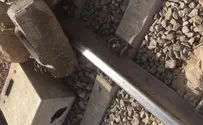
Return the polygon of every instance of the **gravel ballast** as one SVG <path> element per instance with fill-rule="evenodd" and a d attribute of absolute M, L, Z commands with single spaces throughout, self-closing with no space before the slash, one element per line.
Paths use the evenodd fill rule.
<path fill-rule="evenodd" d="M 202 24 L 203 20 L 202 15 L 203 17 L 203 9 L 201 1 L 179 0 L 178 1 L 174 0 L 167 0 L 164 2 L 163 9 L 159 13 L 154 16 L 153 23 L 150 27 L 149 30 L 140 46 L 140 47 L 134 60 L 138 64 L 160 80 L 171 88 L 175 90 L 178 94 L 186 100 L 192 105 L 196 107 L 199 103 L 202 97 L 202 85 L 195 87 L 191 85 L 188 85 L 189 80 L 185 73 L 189 71 L 184 68 L 192 62 L 187 61 L 194 55 L 194 50 L 198 48 L 202 44 L 203 40 L 203 26 Z M 197 81 L 201 82 L 202 80 Z"/>
<path fill-rule="evenodd" d="M 107 112 L 101 125 L 165 125 L 155 117 L 142 106 L 132 97 L 126 92 L 123 90 L 119 90 L 116 97 L 113 101 Z"/>

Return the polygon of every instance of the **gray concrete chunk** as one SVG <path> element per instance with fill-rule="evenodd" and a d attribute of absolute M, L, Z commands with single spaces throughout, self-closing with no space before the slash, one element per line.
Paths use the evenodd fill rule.
<path fill-rule="evenodd" d="M 48 73 L 42 74 L 34 70 L 33 60 L 22 64 L 15 63 L 11 64 L 11 68 L 5 84 L 2 91 L 1 95 L 1 99 L 0 103 L 1 109 L 9 125 L 61 125 L 73 103 L 75 99 L 75 96 L 61 80 L 55 79 Z"/>
<path fill-rule="evenodd" d="M 33 1 L 35 0 L 21 0 L 11 6 L 8 11 L 8 14 L 11 19 L 14 23 L 19 29 L 25 37 L 26 41 L 21 40 L 31 54 L 33 58 L 34 58 L 40 63 L 49 69 L 53 76 L 57 78 L 67 76 L 73 73 L 74 71 L 74 66 L 78 64 L 77 63 L 75 55 L 68 40 L 63 31 L 55 16 L 46 4 L 41 0 Z"/>

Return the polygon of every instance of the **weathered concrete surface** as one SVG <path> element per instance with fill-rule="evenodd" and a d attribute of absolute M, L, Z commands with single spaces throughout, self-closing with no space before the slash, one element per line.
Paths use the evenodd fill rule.
<path fill-rule="evenodd" d="M 162 0 L 130 0 L 127 8 L 119 26 L 116 32 L 116 34 L 126 41 L 130 43 L 134 48 L 136 48 L 140 45 L 141 41 L 143 38 L 145 33 L 148 31 L 149 25 L 151 25 L 154 14 L 158 12 L 160 9 L 162 5 Z"/>
<path fill-rule="evenodd" d="M 15 63 L 11 64 L 11 68 L 4 87 L 1 94 L 1 101 L 0 103 L 1 109 L 9 125 L 61 125 L 58 123 L 62 123 L 67 113 L 71 106 L 74 101 L 75 97 L 65 84 L 63 84 L 61 80 L 53 78 L 50 73 L 43 74 L 35 71 L 32 59 L 31 61 L 20 64 Z M 59 111 L 56 115 L 54 114 Z"/>
<path fill-rule="evenodd" d="M 116 93 L 119 87 L 118 86 L 114 84 L 115 85 L 110 85 L 105 79 L 100 76 L 97 76 L 93 89 L 92 93 L 91 94 L 90 99 L 87 106 L 84 117 L 80 125 L 100 125 L 100 121 L 101 122 L 106 111 L 110 104 L 112 99 Z"/>
<path fill-rule="evenodd" d="M 8 11 L 8 14 L 11 19 L 24 35 L 28 42 L 24 41 L 22 41 L 23 43 L 34 58 L 39 62 L 48 68 L 52 75 L 57 78 L 67 76 L 73 73 L 74 71 L 74 66 L 77 65 L 77 61 L 74 53 L 69 42 L 55 16 L 47 5 L 41 0 L 33 1 L 35 0 L 21 0 L 11 6 Z"/>
<path fill-rule="evenodd" d="M 18 38 L 15 36 L 14 31 L 14 26 L 13 22 L 12 22 L 7 14 L 7 11 L 9 6 L 4 3 L 0 3 L 0 58 L 6 61 L 11 62 L 16 62 L 18 63 L 23 62 L 29 59 L 29 52 L 27 50 Z"/>

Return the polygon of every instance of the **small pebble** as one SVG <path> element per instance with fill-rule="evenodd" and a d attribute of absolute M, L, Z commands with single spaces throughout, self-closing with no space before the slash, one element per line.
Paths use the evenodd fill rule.
<path fill-rule="evenodd" d="M 174 11 L 172 15 L 174 19 L 178 20 L 179 18 L 178 12 L 176 11 Z"/>
<path fill-rule="evenodd" d="M 194 41 L 195 43 L 195 38 L 194 37 L 190 39 L 189 39 L 188 43 L 191 45 L 193 45 Z"/>
<path fill-rule="evenodd" d="M 193 9 L 188 16 L 192 18 L 192 17 L 197 16 L 198 16 L 198 9 Z"/>
<path fill-rule="evenodd" d="M 169 8 L 168 9 L 165 16 L 166 20 L 170 20 L 172 15 L 172 10 L 173 9 Z"/>
<path fill-rule="evenodd" d="M 175 68 L 177 64 L 177 60 L 173 59 L 171 60 L 167 60 L 165 64 L 165 68 L 170 69 L 174 69 Z"/>
<path fill-rule="evenodd" d="M 182 29 L 183 34 L 184 33 L 188 33 L 190 31 L 188 27 L 186 26 L 185 25 Z"/>
<path fill-rule="evenodd" d="M 190 8 L 193 9 L 194 9 L 196 5 L 195 2 L 191 2 L 189 5 Z"/>
<path fill-rule="evenodd" d="M 162 21 L 161 23 L 162 27 L 166 28 L 167 24 L 166 20 L 165 19 L 163 20 Z"/>

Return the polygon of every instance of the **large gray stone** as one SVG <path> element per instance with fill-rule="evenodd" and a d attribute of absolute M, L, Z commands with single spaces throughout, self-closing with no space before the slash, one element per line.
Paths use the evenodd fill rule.
<path fill-rule="evenodd" d="M 90 99 L 87 106 L 84 117 L 80 125 L 100 125 L 100 123 L 102 120 L 103 116 L 104 116 L 106 111 L 110 104 L 112 99 L 116 93 L 119 87 L 118 86 L 114 84 L 115 85 L 110 85 L 105 79 L 100 76 L 97 76 L 93 89 L 92 93 L 91 94 Z"/>
<path fill-rule="evenodd" d="M 23 34 L 27 40 L 27 42 L 22 41 L 28 50 L 35 59 L 40 63 L 49 69 L 53 76 L 57 78 L 67 76 L 73 73 L 74 71 L 74 66 L 77 65 L 77 61 L 68 39 L 65 35 L 62 29 L 55 16 L 47 5 L 41 0 L 21 0 L 11 6 L 8 11 L 8 14 L 11 19 Z"/>
<path fill-rule="evenodd" d="M 2 91 L 1 95 L 0 106 L 3 113 L 9 125 L 61 125 L 71 106 L 75 99 L 74 95 L 62 81 L 58 79 L 54 79 L 50 73 L 42 74 L 34 70 L 33 60 L 21 64 L 13 63 L 12 62 L 10 71 Z"/>

